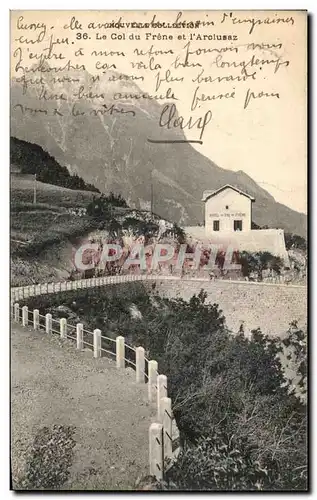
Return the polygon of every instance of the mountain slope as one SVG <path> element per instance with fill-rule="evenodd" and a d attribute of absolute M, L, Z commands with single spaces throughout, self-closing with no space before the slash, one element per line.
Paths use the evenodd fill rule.
<path fill-rule="evenodd" d="M 256 199 L 253 209 L 253 219 L 259 226 L 279 227 L 306 237 L 306 216 L 276 202 L 272 196 L 241 171 L 235 172 L 222 169 L 209 159 L 202 155 L 189 144 L 155 144 L 147 142 L 148 138 L 162 139 L 185 138 L 182 131 L 165 130 L 158 125 L 162 107 L 157 101 L 146 99 L 119 99 L 113 102 L 113 93 L 142 93 L 135 83 L 126 80 L 108 81 L 121 75 L 109 71 L 94 84 L 87 72 L 73 72 L 67 76 L 77 81 L 76 86 L 66 80 L 53 86 L 48 72 L 41 74 L 46 88 L 55 93 L 63 92 L 67 100 L 45 102 L 45 113 L 42 102 L 39 98 L 39 88 L 30 85 L 23 93 L 21 84 L 13 80 L 11 92 L 11 134 L 18 138 L 39 144 L 72 172 L 76 173 L 86 181 L 93 184 L 103 192 L 116 192 L 121 194 L 132 207 L 145 208 L 151 199 L 151 181 L 153 185 L 154 210 L 164 218 L 188 225 L 196 225 L 203 222 L 202 192 L 206 189 L 216 189 L 228 183 L 248 192 Z M 99 98 L 84 98 L 77 93 L 80 85 L 93 94 L 99 94 Z M 35 109 L 42 109 L 42 113 L 26 112 L 25 106 Z M 116 105 L 117 112 L 111 112 L 112 103 Z"/>
<path fill-rule="evenodd" d="M 71 175 L 66 167 L 62 167 L 59 163 L 39 146 L 34 144 L 11 137 L 10 140 L 10 163 L 13 167 L 11 171 L 18 168 L 21 174 L 30 175 L 37 174 L 37 180 L 50 184 L 60 186 L 71 189 L 98 192 L 98 189 L 93 185 L 85 183 L 81 178 L 76 175 Z"/>

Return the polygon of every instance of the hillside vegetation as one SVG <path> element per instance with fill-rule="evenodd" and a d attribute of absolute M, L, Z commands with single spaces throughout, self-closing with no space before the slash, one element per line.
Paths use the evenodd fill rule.
<path fill-rule="evenodd" d="M 11 177 L 10 221 L 11 233 L 11 282 L 13 286 L 46 280 L 52 281 L 58 277 L 68 276 L 67 268 L 69 267 L 71 258 L 71 244 L 72 238 L 84 235 L 96 227 L 94 220 L 82 211 L 80 216 L 74 216 L 73 211 L 83 209 L 98 193 L 96 188 L 87 184 L 77 176 L 71 176 L 66 168 L 59 165 L 59 163 L 40 147 L 11 137 L 10 145 Z M 69 245 L 68 256 L 61 257 L 61 252 L 65 246 Z M 36 202 L 34 204 L 34 190 L 36 185 Z M 34 173 L 37 177 L 35 186 Z"/>
<path fill-rule="evenodd" d="M 12 286 L 65 279 L 70 277 L 74 267 L 72 260 L 73 254 L 73 245 L 93 232 L 100 236 L 114 237 L 125 230 L 129 235 L 154 234 L 158 232 L 160 217 L 147 211 L 131 209 L 121 195 L 110 192 L 107 196 L 94 191 L 87 190 L 90 186 L 76 176 L 72 176 L 39 146 L 12 138 L 11 145 L 11 280 Z M 36 180 L 36 204 L 34 202 L 35 172 L 38 179 L 50 180 L 52 184 Z M 74 189 L 76 185 L 83 186 L 84 190 Z M 64 184 L 68 186 L 73 185 L 73 190 L 58 184 Z"/>
<path fill-rule="evenodd" d="M 11 137 L 10 140 L 10 163 L 19 168 L 22 174 L 36 174 L 39 181 L 71 189 L 80 190 L 100 192 L 94 185 L 87 183 L 76 174 L 71 175 L 66 167 L 61 166 L 56 160 L 39 146 L 34 144 Z"/>
<path fill-rule="evenodd" d="M 71 265 L 71 242 L 72 238 L 83 235 L 95 228 L 94 220 L 87 216 L 75 217 L 70 211 L 71 207 L 85 206 L 85 200 L 92 197 L 92 193 L 74 191 L 63 188 L 42 183 L 37 183 L 37 199 L 40 201 L 34 204 L 30 201 L 33 197 L 33 182 L 21 178 L 11 184 L 11 215 L 10 219 L 11 237 L 11 285 L 16 286 L 65 278 L 70 275 L 68 270 Z M 65 255 L 65 248 L 69 247 Z"/>
<path fill-rule="evenodd" d="M 49 312 L 55 317 L 65 317 L 70 324 L 83 323 L 86 330 L 98 328 L 109 337 L 124 336 L 128 345 L 144 346 L 147 359 L 157 359 L 160 373 L 166 374 L 168 379 L 168 393 L 172 399 L 173 409 L 180 435 L 182 449 L 177 461 L 167 474 L 165 485 L 157 487 L 166 489 L 230 491 L 249 490 L 279 491 L 288 490 L 305 491 L 307 487 L 307 409 L 306 405 L 307 351 L 307 333 L 293 323 L 283 339 L 269 338 L 258 330 L 253 330 L 251 338 L 245 338 L 243 331 L 228 332 L 225 318 L 217 304 L 206 304 L 206 294 L 203 290 L 187 302 L 180 299 L 167 299 L 154 294 L 150 296 L 141 289 L 128 288 L 123 296 L 84 290 L 28 299 L 29 309 L 37 307 L 43 315 Z M 282 358 L 292 361 L 292 378 L 284 370 Z M 128 350 L 125 355 L 133 362 L 134 353 Z M 107 340 L 102 340 L 105 349 L 113 349 Z M 294 374 L 297 379 L 295 388 L 293 384 Z"/>

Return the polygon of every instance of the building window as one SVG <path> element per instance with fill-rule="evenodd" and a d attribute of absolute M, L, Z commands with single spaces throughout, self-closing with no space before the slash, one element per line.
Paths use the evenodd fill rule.
<path fill-rule="evenodd" d="M 220 221 L 218 220 L 214 220 L 213 223 L 213 230 L 215 231 L 219 231 L 220 227 Z"/>
<path fill-rule="evenodd" d="M 242 231 L 242 220 L 234 220 L 234 231 Z"/>

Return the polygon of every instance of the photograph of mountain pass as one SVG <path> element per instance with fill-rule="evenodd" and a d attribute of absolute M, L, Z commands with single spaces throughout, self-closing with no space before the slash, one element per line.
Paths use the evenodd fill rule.
<path fill-rule="evenodd" d="M 85 491 L 298 492 L 309 492 L 308 458 L 307 337 L 307 16 L 307 11 L 96 11 L 12 10 L 11 14 L 10 147 L 11 437 L 11 491 Z"/>

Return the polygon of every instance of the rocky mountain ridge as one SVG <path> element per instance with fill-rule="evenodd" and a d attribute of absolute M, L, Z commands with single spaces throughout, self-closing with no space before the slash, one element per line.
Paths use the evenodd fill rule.
<path fill-rule="evenodd" d="M 93 184 L 106 194 L 112 191 L 121 194 L 133 208 L 149 208 L 152 199 L 155 212 L 165 218 L 187 226 L 203 223 L 203 204 L 200 200 L 205 189 L 217 189 L 225 184 L 231 184 L 247 192 L 256 198 L 253 208 L 253 220 L 257 225 L 281 228 L 306 237 L 306 216 L 276 202 L 272 196 L 241 170 L 236 172 L 223 169 L 188 144 L 155 144 L 148 142 L 148 138 L 163 139 L 185 139 L 182 130 L 167 130 L 159 126 L 159 119 L 163 105 L 154 99 L 128 98 L 126 94 L 142 94 L 142 90 L 136 83 L 113 71 L 109 71 L 99 78 L 94 78 L 87 72 L 73 71 L 56 76 L 47 71 L 39 73 L 39 84 L 33 85 L 13 79 L 11 83 L 11 136 L 38 144 L 53 156 L 72 173 L 76 173 L 86 181 Z M 114 93 L 124 96 L 113 101 Z"/>

